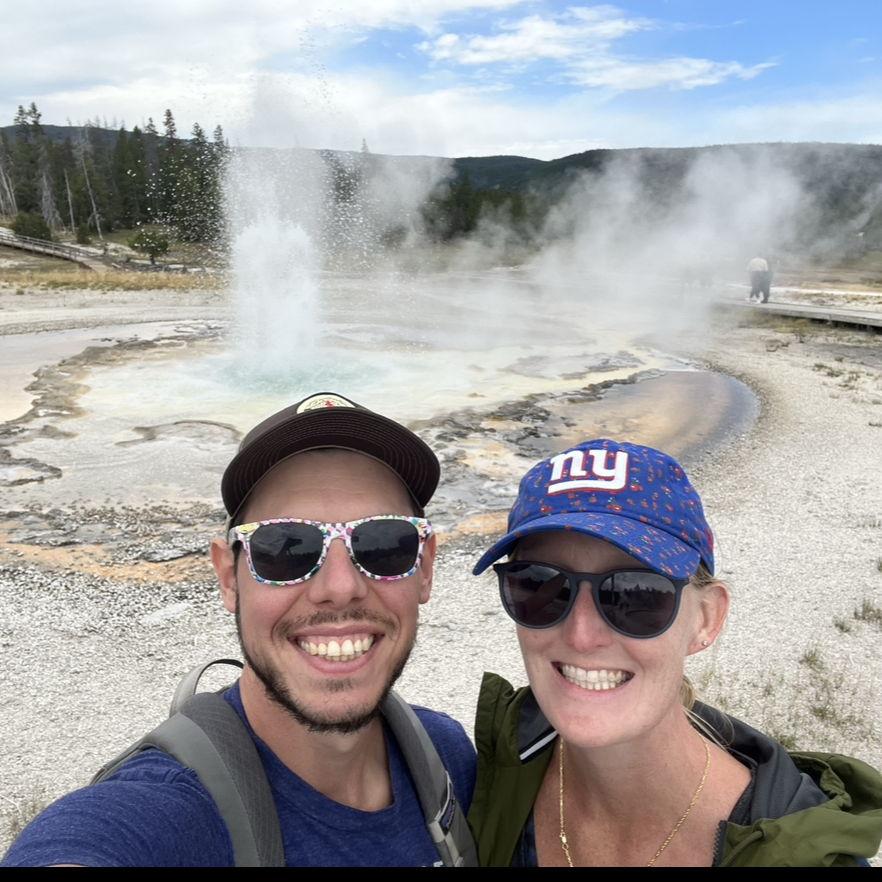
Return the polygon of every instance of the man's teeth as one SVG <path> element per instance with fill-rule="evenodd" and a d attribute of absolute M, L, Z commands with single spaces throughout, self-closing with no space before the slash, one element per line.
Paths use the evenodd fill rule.
<path fill-rule="evenodd" d="M 365 635 L 352 638 L 347 638 L 341 641 L 333 639 L 313 638 L 303 638 L 298 640 L 299 647 L 311 655 L 318 656 L 334 661 L 350 661 L 366 653 L 371 647 L 375 639 L 374 635 Z"/>
<path fill-rule="evenodd" d="M 599 691 L 613 689 L 630 679 L 632 675 L 626 671 L 616 670 L 594 669 L 590 670 L 564 664 L 561 668 L 561 672 L 568 681 L 584 689 Z"/>

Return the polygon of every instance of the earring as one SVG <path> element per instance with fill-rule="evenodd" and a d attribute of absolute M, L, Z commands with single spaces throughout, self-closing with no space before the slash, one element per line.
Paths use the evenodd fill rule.
<path fill-rule="evenodd" d="M 707 648 L 710 644 L 710 643 L 707 639 L 701 641 L 702 648 L 703 647 Z"/>

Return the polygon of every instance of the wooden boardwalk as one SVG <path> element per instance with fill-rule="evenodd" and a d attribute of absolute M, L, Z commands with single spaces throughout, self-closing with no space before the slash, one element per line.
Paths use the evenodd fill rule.
<path fill-rule="evenodd" d="M 882 309 L 863 309 L 835 306 L 822 306 L 811 304 L 785 303 L 770 302 L 762 304 L 740 301 L 728 303 L 733 307 L 786 316 L 802 318 L 830 323 L 843 324 L 877 330 L 882 328 Z"/>
<path fill-rule="evenodd" d="M 94 252 L 74 246 L 62 244 L 46 240 L 19 236 L 5 229 L 0 229 L 0 245 L 68 260 L 75 262 L 85 267 L 98 272 L 106 272 L 108 267 Z"/>

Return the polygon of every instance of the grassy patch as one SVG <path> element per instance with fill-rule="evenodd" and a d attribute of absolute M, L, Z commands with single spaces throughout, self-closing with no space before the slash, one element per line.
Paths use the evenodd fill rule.
<path fill-rule="evenodd" d="M 840 665 L 838 654 L 835 663 L 825 657 L 818 646 L 810 646 L 800 655 L 797 670 L 786 680 L 772 674 L 765 674 L 757 678 L 731 679 L 724 683 L 715 682 L 707 691 L 707 700 L 769 735 L 788 749 L 843 750 L 846 745 L 853 752 L 859 751 L 857 745 L 876 739 L 875 716 L 862 710 L 874 706 L 869 699 L 866 685 L 847 664 Z M 843 621 L 847 629 L 853 627 L 849 621 Z"/>
<path fill-rule="evenodd" d="M 135 290 L 168 290 L 219 289 L 225 284 L 224 278 L 218 274 L 194 274 L 113 270 L 103 273 L 78 268 L 71 270 L 33 270 L 16 273 L 13 279 L 4 279 L 0 273 L 0 287 L 7 285 L 16 287 L 16 293 L 23 293 L 23 288 L 42 289 Z"/>
<path fill-rule="evenodd" d="M 833 621 L 834 626 L 842 633 L 846 634 L 852 632 L 852 627 L 850 623 L 845 619 L 839 617 L 835 617 Z"/>
<path fill-rule="evenodd" d="M 830 705 L 824 704 L 822 705 L 811 705 L 810 710 L 814 717 L 822 722 L 837 725 L 843 723 L 834 709 Z"/>
<path fill-rule="evenodd" d="M 799 659 L 800 663 L 815 672 L 820 672 L 825 670 L 825 665 L 820 652 L 816 647 L 809 647 Z"/>
<path fill-rule="evenodd" d="M 882 609 L 872 601 L 868 599 L 864 599 L 860 608 L 856 609 L 853 614 L 854 619 L 865 623 L 870 624 L 882 629 Z"/>
<path fill-rule="evenodd" d="M 778 742 L 787 750 L 795 750 L 799 747 L 799 743 L 794 735 L 788 732 L 772 729 L 767 734 L 773 739 Z"/>
<path fill-rule="evenodd" d="M 820 372 L 829 377 L 836 378 L 843 376 L 846 373 L 844 369 L 834 367 L 817 361 L 813 366 L 813 370 Z"/>
<path fill-rule="evenodd" d="M 783 316 L 773 313 L 757 310 L 744 309 L 740 311 L 738 318 L 738 325 L 742 327 L 754 327 L 785 334 L 792 334 L 799 343 L 805 342 L 805 338 L 819 334 L 820 330 L 817 324 L 803 318 Z"/>
<path fill-rule="evenodd" d="M 861 375 L 859 371 L 850 370 L 845 375 L 839 385 L 842 388 L 852 390 L 856 388 Z"/>

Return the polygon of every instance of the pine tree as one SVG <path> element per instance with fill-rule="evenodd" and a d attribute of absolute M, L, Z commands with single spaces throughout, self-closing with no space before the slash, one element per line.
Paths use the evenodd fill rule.
<path fill-rule="evenodd" d="M 113 203 L 114 213 L 117 223 L 124 228 L 131 228 L 137 224 L 137 206 L 138 200 L 132 175 L 132 160 L 129 136 L 124 127 L 119 130 L 112 157 Z"/>
<path fill-rule="evenodd" d="M 179 236 L 187 241 L 212 242 L 218 237 L 221 227 L 220 185 L 223 154 L 217 145 L 224 142 L 222 132 L 215 128 L 214 143 L 209 144 L 202 126 L 197 122 L 193 127 L 189 144 L 181 154 L 179 181 L 180 201 L 176 224 Z"/>
<path fill-rule="evenodd" d="M 146 183 L 146 200 L 144 214 L 151 221 L 158 220 L 160 213 L 159 184 L 159 137 L 157 129 L 152 117 L 148 117 L 144 130 L 144 143 L 146 163 L 145 173 Z"/>
<path fill-rule="evenodd" d="M 224 136 L 222 128 L 219 123 L 215 128 L 213 134 L 213 146 L 217 155 L 222 155 L 226 153 L 229 148 Z"/>
<path fill-rule="evenodd" d="M 164 136 L 158 147 L 157 153 L 158 159 L 157 184 L 158 220 L 171 226 L 176 225 L 179 207 L 179 177 L 181 173 L 181 147 L 178 140 L 175 121 L 171 109 L 166 109 L 164 116 Z"/>
<path fill-rule="evenodd" d="M 41 194 L 39 188 L 40 169 L 38 137 L 43 133 L 39 124 L 40 116 L 33 103 L 28 111 L 20 104 L 14 119 L 15 128 L 15 141 L 12 152 L 13 166 L 12 178 L 15 190 L 15 199 L 19 211 L 27 213 L 40 213 Z M 35 127 L 31 125 L 35 117 Z"/>
<path fill-rule="evenodd" d="M 132 131 L 129 143 L 129 168 L 128 173 L 131 185 L 132 207 L 132 225 L 136 226 L 147 221 L 149 217 L 149 192 L 148 181 L 150 173 L 145 138 L 139 127 L 135 126 Z"/>

